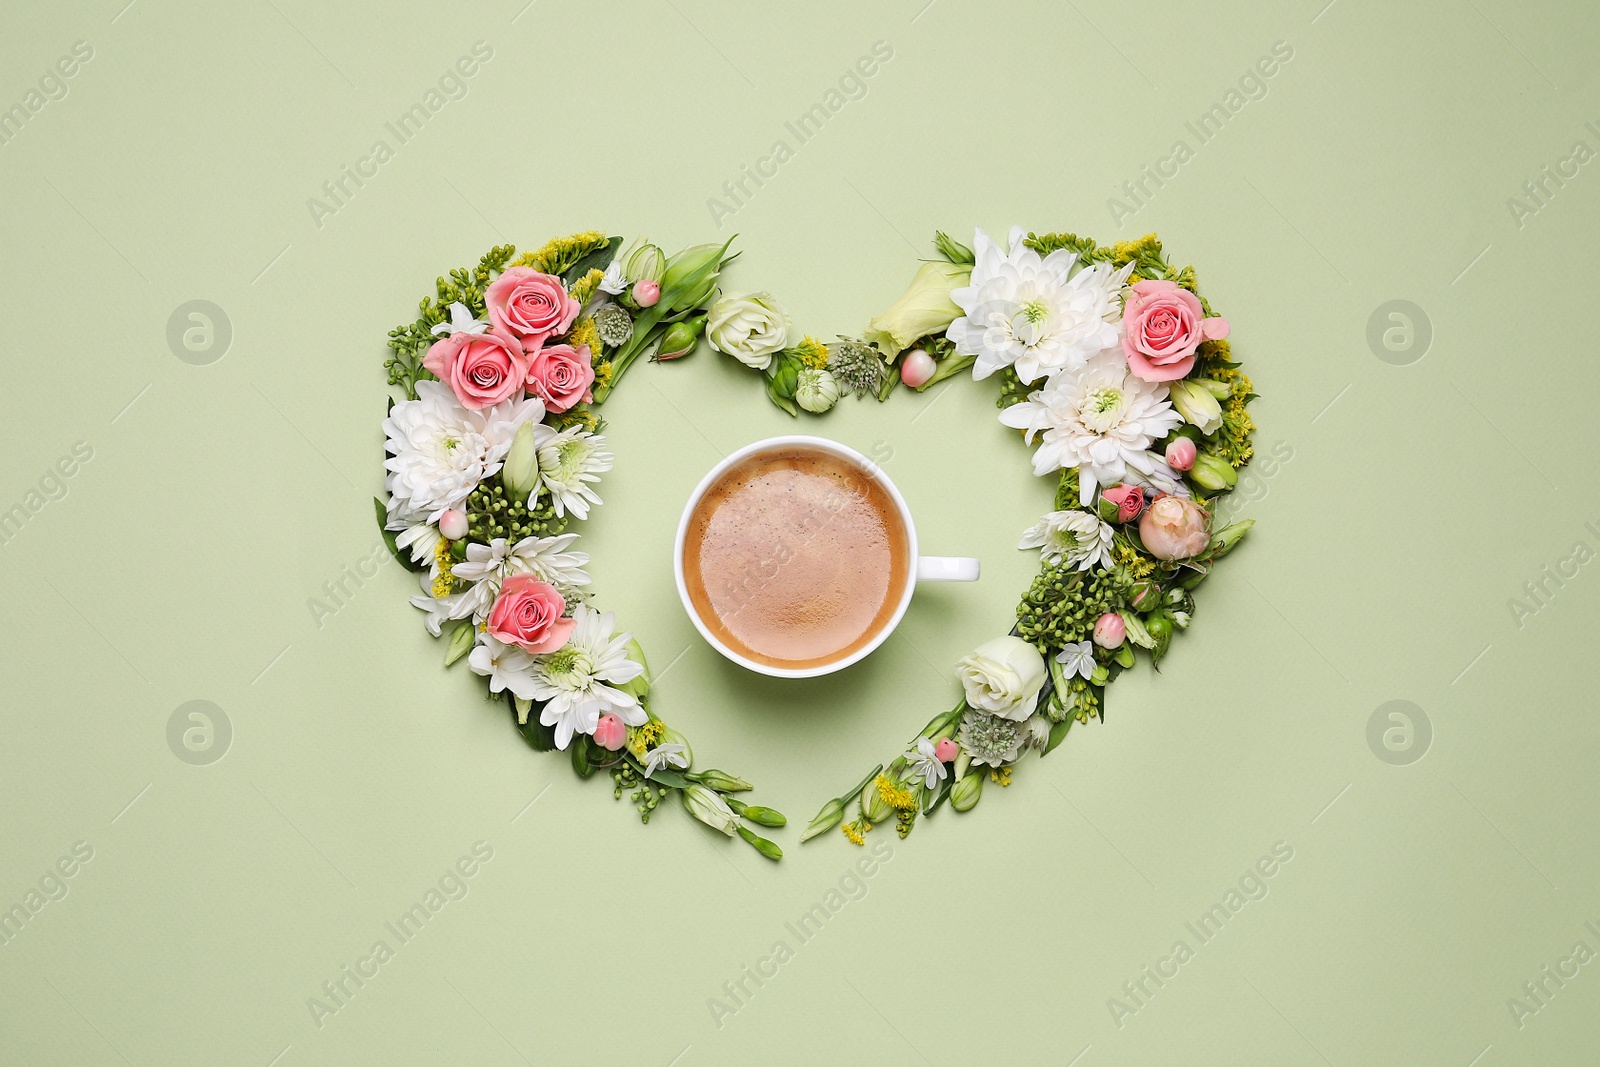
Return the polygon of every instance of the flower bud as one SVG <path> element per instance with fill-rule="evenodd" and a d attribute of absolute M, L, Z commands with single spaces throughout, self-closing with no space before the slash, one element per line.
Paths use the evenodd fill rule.
<path fill-rule="evenodd" d="M 967 775 L 953 785 L 949 794 L 950 804 L 955 811 L 964 812 L 971 810 L 980 800 L 984 775 L 981 773 Z"/>
<path fill-rule="evenodd" d="M 826 803 L 810 823 L 799 839 L 803 842 L 821 834 L 830 831 L 843 820 L 844 801 L 836 798 Z"/>
<path fill-rule="evenodd" d="M 900 378 L 903 383 L 912 388 L 919 389 L 932 378 L 937 369 L 937 361 L 923 349 L 918 348 L 905 353 L 901 360 Z"/>
<path fill-rule="evenodd" d="M 840 387 L 834 376 L 827 369 L 813 368 L 803 368 L 799 370 L 793 399 L 802 409 L 818 414 L 828 411 L 836 404 L 840 396 Z"/>
<path fill-rule="evenodd" d="M 739 836 L 753 847 L 763 856 L 774 861 L 781 860 L 783 854 L 780 846 L 773 842 L 757 835 L 746 827 L 740 825 L 737 829 Z"/>
<path fill-rule="evenodd" d="M 639 307 L 644 308 L 652 307 L 659 301 L 661 292 L 659 283 L 649 280 L 642 280 L 633 285 L 631 292 L 634 301 Z"/>
<path fill-rule="evenodd" d="M 672 312 L 685 310 L 702 304 L 712 293 L 723 261 L 722 256 L 728 245 L 702 244 L 685 250 L 670 258 L 660 279 L 660 293 L 674 295 L 668 310 Z"/>
<path fill-rule="evenodd" d="M 957 742 L 950 738 L 941 738 L 935 746 L 935 758 L 942 763 L 949 763 L 957 757 L 959 750 Z"/>
<path fill-rule="evenodd" d="M 1131 591 L 1130 602 L 1132 607 L 1141 612 L 1149 611 L 1156 607 L 1160 601 L 1161 595 L 1161 589 L 1157 583 L 1146 580 L 1142 580 L 1135 583 Z"/>
<path fill-rule="evenodd" d="M 666 257 L 660 248 L 651 243 L 643 243 L 631 252 L 624 267 L 624 276 L 630 284 L 646 281 L 660 283 L 666 268 Z"/>
<path fill-rule="evenodd" d="M 1210 546 L 1212 558 L 1219 558 L 1232 549 L 1255 523 L 1254 518 L 1231 523 L 1215 533 Z"/>
<path fill-rule="evenodd" d="M 689 354 L 697 347 L 698 342 L 706 327 L 707 319 L 706 315 L 698 315 L 671 324 L 663 335 L 658 353 L 653 357 L 653 361 L 660 362 L 679 358 Z"/>
<path fill-rule="evenodd" d="M 1130 522 L 1140 514 L 1144 506 L 1143 491 L 1137 486 L 1122 484 L 1106 488 L 1097 500 L 1097 510 L 1102 521 L 1122 523 Z"/>
<path fill-rule="evenodd" d="M 466 537 L 468 530 L 468 522 L 466 514 L 458 509 L 451 508 L 444 511 L 439 518 L 438 525 L 440 534 L 448 540 L 456 541 Z"/>
<path fill-rule="evenodd" d="M 970 264 L 961 264 L 945 261 L 927 261 L 920 266 L 907 290 L 885 311 L 871 319 L 863 336 L 865 341 L 874 345 L 887 357 L 891 359 L 919 339 L 930 334 L 941 333 L 962 314 L 962 309 L 951 300 L 950 293 L 968 285 L 972 268 Z"/>
<path fill-rule="evenodd" d="M 1187 471 L 1194 467 L 1198 454 L 1198 450 L 1194 442 L 1186 437 L 1177 437 L 1168 444 L 1164 453 L 1164 457 L 1168 465 L 1178 472 Z"/>
<path fill-rule="evenodd" d="M 893 809 L 882 796 L 878 789 L 875 781 L 869 783 L 862 789 L 859 800 L 859 804 L 862 815 L 872 823 L 876 824 L 885 821 L 893 815 Z"/>
<path fill-rule="evenodd" d="M 637 699 L 643 698 L 650 688 L 651 680 L 647 661 L 642 648 L 636 639 L 630 639 L 628 647 L 628 658 L 645 669 L 635 678 L 624 684 L 617 686 L 620 690 L 633 696 Z"/>
<path fill-rule="evenodd" d="M 1197 484 L 1209 490 L 1218 491 L 1232 488 L 1237 482 L 1237 472 L 1227 460 L 1208 452 L 1200 452 L 1188 476 Z"/>
<path fill-rule="evenodd" d="M 708 770 L 688 775 L 691 780 L 698 782 L 723 793 L 733 792 L 748 791 L 754 787 L 748 782 L 717 769 Z"/>
<path fill-rule="evenodd" d="M 620 750 L 626 742 L 627 734 L 626 726 L 619 717 L 613 714 L 608 714 L 601 717 L 597 724 L 593 736 L 594 743 L 605 750 L 613 752 Z"/>
<path fill-rule="evenodd" d="M 725 798 L 733 810 L 743 818 L 756 823 L 765 827 L 780 828 L 786 825 L 786 817 L 780 812 L 771 808 L 755 805 L 747 805 L 730 798 Z"/>
<path fill-rule="evenodd" d="M 472 650 L 477 632 L 476 627 L 470 618 L 456 625 L 451 633 L 445 656 L 445 666 L 450 666 Z"/>
<path fill-rule="evenodd" d="M 1197 427 L 1202 434 L 1212 434 L 1221 424 L 1221 411 L 1218 397 L 1198 383 L 1185 380 L 1168 382 L 1169 398 L 1173 406 L 1186 421 Z"/>
<path fill-rule="evenodd" d="M 1093 627 L 1092 640 L 1098 646 L 1107 649 L 1114 649 L 1123 644 L 1126 632 L 1125 624 L 1118 613 L 1109 612 L 1100 616 Z"/>
<path fill-rule="evenodd" d="M 952 262 L 962 264 L 972 264 L 976 261 L 972 249 L 950 237 L 941 231 L 936 231 L 935 244 L 940 254 Z"/>
<path fill-rule="evenodd" d="M 732 838 L 739 819 L 724 799 L 714 791 L 695 782 L 680 791 L 684 807 L 692 816 L 716 830 Z"/>
<path fill-rule="evenodd" d="M 527 503 L 538 487 L 539 471 L 534 421 L 527 421 L 520 426 L 506 455 L 501 472 L 501 481 L 508 494 L 519 503 Z"/>
<path fill-rule="evenodd" d="M 1142 621 L 1140 616 L 1126 612 L 1120 612 L 1125 624 L 1127 641 L 1146 649 L 1154 647 L 1154 640 Z"/>
<path fill-rule="evenodd" d="M 1193 384 L 1206 389 L 1211 395 L 1219 400 L 1229 399 L 1232 394 L 1232 387 L 1230 383 L 1205 378 L 1189 379 Z"/>

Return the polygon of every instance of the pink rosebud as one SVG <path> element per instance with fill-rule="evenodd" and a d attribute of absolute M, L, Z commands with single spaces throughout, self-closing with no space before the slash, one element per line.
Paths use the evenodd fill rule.
<path fill-rule="evenodd" d="M 1124 523 L 1129 522 L 1138 517 L 1144 506 L 1144 498 L 1142 490 L 1136 486 L 1122 484 L 1108 488 L 1102 492 L 1102 496 L 1117 508 L 1116 521 Z"/>
<path fill-rule="evenodd" d="M 631 290 L 634 301 L 641 307 L 646 308 L 654 306 L 660 300 L 660 283 L 647 279 L 636 282 Z"/>
<path fill-rule="evenodd" d="M 468 520 L 466 514 L 460 510 L 451 508 L 444 511 L 439 518 L 438 524 L 440 535 L 449 540 L 458 540 L 466 536 L 468 529 Z"/>
<path fill-rule="evenodd" d="M 956 759 L 959 753 L 959 746 L 952 738 L 943 738 L 935 745 L 935 757 L 942 763 L 948 763 Z"/>
<path fill-rule="evenodd" d="M 1107 612 L 1097 620 L 1093 628 L 1092 639 L 1095 644 L 1106 649 L 1115 649 L 1123 643 L 1126 630 L 1125 622 L 1120 615 L 1114 612 Z"/>
<path fill-rule="evenodd" d="M 909 351 L 902 357 L 901 368 L 901 381 L 911 388 L 920 388 L 928 382 L 937 370 L 937 361 L 921 348 Z"/>
<path fill-rule="evenodd" d="M 1195 443 L 1187 437 L 1178 437 L 1169 444 L 1165 451 L 1165 458 L 1168 465 L 1177 471 L 1188 471 L 1194 466 L 1198 453 Z"/>
<path fill-rule="evenodd" d="M 609 751 L 618 751 L 625 745 L 627 737 L 627 728 L 619 717 L 614 714 L 606 714 L 599 719 L 593 734 L 593 739 L 596 744 Z"/>

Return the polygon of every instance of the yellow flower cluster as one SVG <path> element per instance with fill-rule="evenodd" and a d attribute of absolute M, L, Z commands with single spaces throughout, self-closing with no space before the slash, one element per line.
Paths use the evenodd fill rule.
<path fill-rule="evenodd" d="M 1124 567 L 1135 580 L 1148 576 L 1154 568 L 1154 563 L 1129 544 L 1119 541 L 1113 544 L 1113 557 L 1115 562 Z"/>
<path fill-rule="evenodd" d="M 433 580 L 432 591 L 434 598 L 441 598 L 453 592 L 455 583 L 451 569 L 450 542 L 442 537 L 434 547 L 434 559 L 437 569 L 437 575 Z"/>
<path fill-rule="evenodd" d="M 601 356 L 603 346 L 596 326 L 591 316 L 585 316 L 576 322 L 565 337 L 564 342 L 575 348 L 588 347 L 592 362 Z"/>
<path fill-rule="evenodd" d="M 863 818 L 854 822 L 846 822 L 841 824 L 841 829 L 845 837 L 853 844 L 859 846 L 864 845 L 864 835 L 872 829 L 872 824 L 867 819 Z"/>
<path fill-rule="evenodd" d="M 1003 787 L 1008 786 L 1012 783 L 1011 772 L 1011 767 L 996 767 L 992 766 L 989 768 L 990 780 Z"/>
<path fill-rule="evenodd" d="M 902 812 L 915 809 L 916 801 L 910 790 L 896 785 L 888 776 L 880 774 L 876 779 L 876 787 L 881 798 L 891 807 L 898 811 Z"/>
<path fill-rule="evenodd" d="M 597 231 L 587 231 L 554 239 L 535 251 L 524 254 L 516 259 L 512 265 L 529 267 L 540 272 L 559 275 L 580 259 L 604 246 L 608 241 L 607 236 Z"/>
<path fill-rule="evenodd" d="M 826 367 L 828 359 L 828 353 L 825 345 L 812 336 L 807 334 L 799 344 L 794 347 L 794 352 L 804 367 L 814 369 L 822 369 Z"/>
<path fill-rule="evenodd" d="M 582 277 L 576 280 L 569 288 L 570 295 L 581 304 L 585 304 L 590 300 L 604 277 L 605 272 L 598 268 L 591 270 Z"/>

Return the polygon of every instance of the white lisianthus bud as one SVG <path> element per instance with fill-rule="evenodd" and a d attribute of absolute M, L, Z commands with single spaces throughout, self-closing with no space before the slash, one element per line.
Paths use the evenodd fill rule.
<path fill-rule="evenodd" d="M 864 338 L 891 359 L 919 338 L 929 334 L 941 332 L 962 314 L 962 309 L 951 300 L 951 291 L 969 284 L 972 264 L 941 261 L 929 261 L 921 265 L 907 290 L 885 311 L 869 322 Z"/>
<path fill-rule="evenodd" d="M 681 791 L 682 802 L 691 815 L 714 829 L 732 837 L 738 822 L 738 817 L 722 797 L 713 790 L 697 783 L 692 783 Z"/>
<path fill-rule="evenodd" d="M 749 367 L 764 371 L 770 366 L 773 356 L 787 345 L 789 324 L 787 316 L 768 292 L 746 294 L 725 294 L 712 305 L 708 315 L 706 336 L 714 349 L 734 357 Z"/>
<path fill-rule="evenodd" d="M 1168 382 L 1169 397 L 1175 409 L 1191 424 L 1197 427 L 1202 434 L 1209 435 L 1221 426 L 1221 412 L 1218 398 L 1210 391 L 1196 382 L 1185 380 Z"/>
<path fill-rule="evenodd" d="M 535 425 L 533 421 L 527 421 L 518 428 L 501 470 L 501 481 L 507 492 L 524 504 L 538 487 L 539 469 Z"/>
<path fill-rule="evenodd" d="M 958 663 L 957 672 L 970 707 L 1013 721 L 1021 721 L 1032 715 L 1038 695 L 1047 677 L 1047 669 L 1043 658 L 1034 646 L 1016 637 L 1007 635 L 985 643 Z"/>
<path fill-rule="evenodd" d="M 837 381 L 831 373 L 825 369 L 815 368 L 805 368 L 800 371 L 795 396 L 795 400 L 801 408 L 813 413 L 823 413 L 833 407 L 839 399 L 840 389 Z"/>

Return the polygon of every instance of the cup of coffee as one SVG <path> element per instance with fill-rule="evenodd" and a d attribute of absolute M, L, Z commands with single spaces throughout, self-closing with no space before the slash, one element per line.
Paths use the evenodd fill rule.
<path fill-rule="evenodd" d="M 678 526 L 674 554 L 676 585 L 688 615 L 704 638 L 725 657 L 751 670 L 777 678 L 814 677 L 842 669 L 867 656 L 883 642 L 903 617 L 918 581 L 976 581 L 980 562 L 974 558 L 920 556 L 913 519 L 901 494 L 876 464 L 854 449 L 823 438 L 795 435 L 766 439 L 740 449 L 713 467 L 690 496 Z"/>

